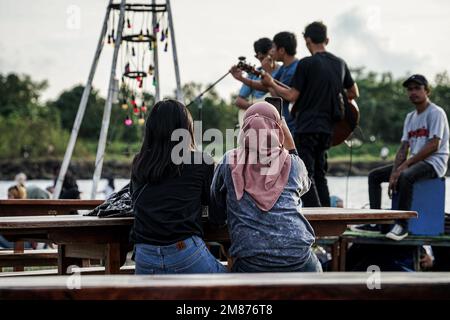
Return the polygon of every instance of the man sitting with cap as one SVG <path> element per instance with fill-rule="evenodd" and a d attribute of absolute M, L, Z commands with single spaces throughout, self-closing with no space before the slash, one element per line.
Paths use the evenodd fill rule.
<path fill-rule="evenodd" d="M 404 123 L 401 145 L 396 155 L 394 164 L 378 168 L 369 173 L 369 190 L 370 208 L 375 209 L 381 208 L 381 182 L 389 182 L 388 193 L 391 198 L 393 192 L 398 192 L 398 210 L 410 210 L 412 201 L 413 184 L 421 180 L 443 177 L 446 173 L 449 154 L 449 126 L 446 114 L 444 110 L 429 100 L 430 89 L 427 79 L 422 75 L 416 74 L 408 78 L 403 84 L 407 91 L 409 99 L 415 106 L 415 110 L 407 114 Z M 408 235 L 408 221 L 398 221 L 386 235 L 389 239 L 402 240 Z M 364 225 L 352 229 L 368 231 L 369 225 Z"/>

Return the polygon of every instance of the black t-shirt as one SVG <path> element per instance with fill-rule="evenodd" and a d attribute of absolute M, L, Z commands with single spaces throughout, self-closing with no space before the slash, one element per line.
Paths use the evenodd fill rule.
<path fill-rule="evenodd" d="M 183 164 L 181 175 L 168 178 L 157 184 L 138 184 L 132 176 L 132 195 L 135 219 L 130 241 L 136 243 L 142 243 L 154 245 L 169 245 L 195 235 L 203 237 L 202 222 L 202 205 L 208 205 L 210 191 L 214 170 L 213 159 L 208 155 L 197 151 L 192 153 L 192 159 L 202 159 L 200 163 L 196 161 L 189 164 Z"/>
<path fill-rule="evenodd" d="M 294 108 L 297 112 L 296 116 L 297 126 L 297 133 L 327 133 L 331 134 L 333 129 L 333 111 L 338 101 L 337 96 L 342 87 L 346 89 L 350 88 L 354 83 L 349 70 L 344 60 L 328 52 L 321 52 L 300 60 L 292 81 L 292 87 L 298 90 L 300 93 L 299 99 L 295 102 Z"/>

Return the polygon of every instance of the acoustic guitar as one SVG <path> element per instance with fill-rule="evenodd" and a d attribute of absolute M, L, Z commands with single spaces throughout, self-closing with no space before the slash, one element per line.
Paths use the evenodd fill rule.
<path fill-rule="evenodd" d="M 344 142 L 353 132 L 358 125 L 360 118 L 360 114 L 358 106 L 355 100 L 351 100 L 342 105 L 344 115 L 342 119 L 336 122 L 333 130 L 331 146 L 336 146 Z M 259 71 L 253 66 L 247 63 L 244 57 L 239 57 L 239 62 L 237 65 L 237 67 L 244 71 L 261 77 L 263 74 L 263 72 Z M 285 88 L 289 89 L 290 87 L 283 83 L 275 79 L 274 78 L 275 83 Z M 292 102 L 289 107 L 289 110 L 292 110 Z M 296 109 L 291 111 L 295 113 Z"/>
<path fill-rule="evenodd" d="M 348 139 L 358 125 L 360 118 L 360 114 L 358 106 L 355 100 L 351 100 L 347 102 L 349 103 L 344 103 L 344 118 L 338 121 L 334 125 L 331 146 L 336 146 L 342 143 L 347 139 Z"/>

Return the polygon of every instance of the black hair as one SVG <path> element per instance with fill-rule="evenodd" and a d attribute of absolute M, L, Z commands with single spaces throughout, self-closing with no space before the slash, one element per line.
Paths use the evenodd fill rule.
<path fill-rule="evenodd" d="M 305 39 L 309 37 L 313 43 L 318 44 L 324 43 L 326 41 L 327 37 L 327 27 L 323 22 L 319 21 L 316 21 L 311 23 L 305 27 L 304 36 Z"/>
<path fill-rule="evenodd" d="M 290 32 L 280 32 L 275 35 L 273 39 L 273 43 L 275 44 L 277 48 L 284 48 L 287 54 L 292 56 L 296 54 L 297 42 L 297 40 L 295 34 Z"/>
<path fill-rule="evenodd" d="M 176 176 L 181 174 L 182 164 L 176 164 L 171 160 L 172 149 L 180 142 L 171 140 L 173 132 L 177 129 L 184 129 L 188 130 L 190 137 L 189 146 L 194 148 L 193 126 L 193 122 L 191 114 L 184 104 L 172 99 L 168 99 L 156 103 L 146 121 L 144 139 L 140 151 L 134 158 L 132 165 L 132 176 L 139 184 L 148 182 L 153 183 L 157 183 L 168 177 Z"/>
<path fill-rule="evenodd" d="M 272 47 L 272 40 L 271 40 L 268 38 L 261 38 L 256 41 L 255 41 L 253 45 L 255 53 L 258 54 L 258 53 L 267 54 Z"/>

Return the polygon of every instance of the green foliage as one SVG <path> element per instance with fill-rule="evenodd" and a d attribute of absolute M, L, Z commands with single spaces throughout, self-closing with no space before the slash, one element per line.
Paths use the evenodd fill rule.
<path fill-rule="evenodd" d="M 214 128 L 219 129 L 224 135 L 226 129 L 234 129 L 237 123 L 237 119 L 238 109 L 221 98 L 219 96 L 215 89 L 210 89 L 201 99 L 201 101 L 196 101 L 189 106 L 190 111 L 194 120 L 202 120 L 202 126 L 203 130 Z M 185 100 L 189 102 L 194 100 L 202 91 L 206 89 L 209 85 L 204 86 L 200 84 L 191 82 L 184 85 L 182 89 L 184 94 Z M 200 107 L 200 102 L 201 104 L 201 110 Z"/>
<path fill-rule="evenodd" d="M 69 135 L 67 131 L 62 131 L 57 122 L 53 123 L 45 118 L 25 119 L 16 114 L 7 117 L 0 117 L 0 129 L 2 142 L 0 145 L 0 158 L 19 158 L 26 154 L 30 157 L 51 157 L 63 154 L 65 150 Z"/>
<path fill-rule="evenodd" d="M 26 75 L 19 75 L 12 73 L 5 76 L 0 73 L 0 116 L 7 117 L 15 115 L 19 115 L 23 117 L 34 118 L 39 117 L 40 109 L 46 107 L 39 104 L 39 98 L 43 90 L 48 86 L 47 81 L 37 82 L 31 80 L 30 76 Z"/>
<path fill-rule="evenodd" d="M 394 79 L 391 73 L 385 73 L 379 74 L 372 72 L 366 72 L 362 69 L 353 70 L 360 92 L 360 96 L 357 100 L 361 117 L 360 126 L 366 138 L 373 136 L 377 139 L 389 143 L 399 143 L 402 133 L 403 124 L 406 114 L 414 110 L 414 106 L 410 103 L 405 90 L 402 85 L 403 79 Z M 450 111 L 450 83 L 447 73 L 436 75 L 436 86 L 432 91 L 430 99 L 445 109 L 448 115 Z"/>
<path fill-rule="evenodd" d="M 81 84 L 65 91 L 55 100 L 45 103 L 40 102 L 41 93 L 48 86 L 46 81 L 36 82 L 26 75 L 0 74 L 0 134 L 2 141 L 0 145 L 0 158 L 11 158 L 22 157 L 25 152 L 31 157 L 63 156 L 78 108 L 84 88 Z M 362 146 L 353 148 L 353 156 L 357 159 L 372 160 L 379 159 L 379 153 L 382 146 L 388 146 L 391 157 L 395 154 L 402 131 L 403 123 L 406 114 L 414 109 L 407 97 L 406 92 L 402 85 L 402 79 L 396 79 L 389 73 L 379 74 L 358 69 L 352 71 L 360 90 L 360 97 L 357 101 L 361 112 Z M 139 150 L 142 139 L 144 127 L 136 125 L 129 127 L 124 126 L 123 121 L 128 111 L 122 110 L 120 105 L 113 104 L 105 156 L 109 159 L 128 160 Z M 226 129 L 235 129 L 238 110 L 232 103 L 233 99 L 227 101 L 220 97 L 216 90 L 212 89 L 202 96 L 200 109 L 199 100 L 192 103 L 189 108 L 194 120 L 202 119 L 202 130 L 217 128 L 224 134 Z M 75 157 L 94 159 L 96 154 L 98 139 L 102 121 L 105 99 L 99 95 L 98 90 L 92 90 L 83 120 L 74 154 Z M 431 96 L 431 100 L 442 107 L 450 114 L 450 78 L 446 72 L 435 75 Z M 192 82 L 184 85 L 183 90 L 186 102 L 193 101 L 207 86 Z M 330 158 L 347 159 L 349 155 L 349 148 L 343 144 L 330 150 Z M 146 94 L 146 101 L 155 101 L 151 94 Z M 148 103 L 149 112 L 153 104 Z"/>

